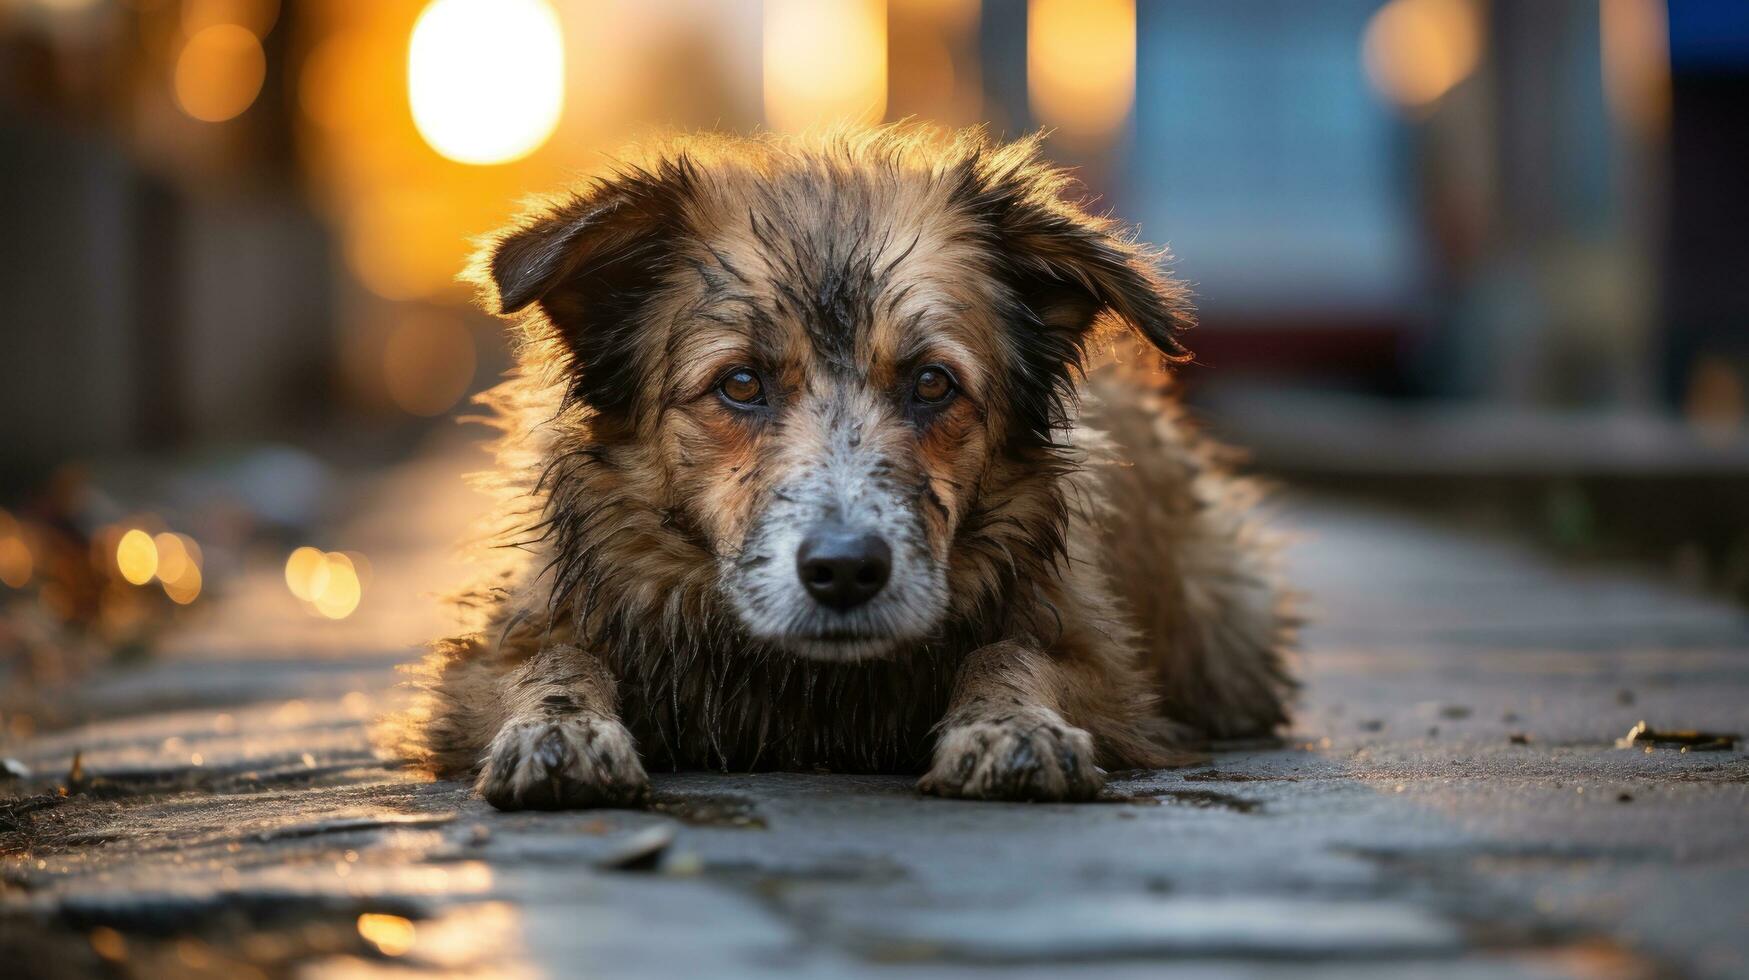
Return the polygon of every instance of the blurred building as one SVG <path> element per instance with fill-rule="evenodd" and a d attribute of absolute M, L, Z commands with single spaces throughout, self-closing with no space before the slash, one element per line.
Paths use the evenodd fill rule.
<path fill-rule="evenodd" d="M 989 124 L 999 134 L 1051 127 L 1053 151 L 1150 240 L 1170 244 L 1205 313 L 1191 380 L 1265 378 L 1272 384 L 1498 405 L 1685 414 L 1730 431 L 1741 429 L 1749 315 L 1733 274 L 1745 266 L 1743 89 L 1749 76 L 1749 7 L 1733 0 L 1242 0 L 730 0 L 3 0 L 0 4 L 0 211 L 7 215 L 4 357 L 0 357 L 0 478 L 25 483 L 61 459 L 207 442 L 383 429 L 450 412 L 504 363 L 496 326 L 468 310 L 468 289 L 454 280 L 474 236 L 499 224 L 525 194 L 557 187 L 651 129 L 790 129 L 844 117 Z"/>

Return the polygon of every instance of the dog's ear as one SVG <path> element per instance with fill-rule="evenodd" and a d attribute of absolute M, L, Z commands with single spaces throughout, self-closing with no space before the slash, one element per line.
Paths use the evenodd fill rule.
<path fill-rule="evenodd" d="M 1102 315 L 1116 318 L 1139 334 L 1169 360 L 1182 361 L 1191 357 L 1178 338 L 1195 321 L 1187 287 L 1165 275 L 1159 264 L 1164 255 L 1139 244 L 1114 220 L 1089 214 L 1064 196 L 1073 183 L 1063 171 L 1041 160 L 1037 137 L 996 149 L 977 152 L 964 165 L 957 195 L 960 206 L 982 224 L 1000 276 L 1042 327 L 1074 345 L 1076 357 Z"/>
<path fill-rule="evenodd" d="M 681 230 L 685 205 L 695 173 L 683 156 L 649 169 L 626 168 L 525 217 L 510 228 L 490 238 L 475 257 L 471 276 L 481 288 L 483 304 L 492 312 L 510 316 L 536 305 L 572 356 L 573 392 L 598 410 L 628 403 L 635 394 L 640 311 L 674 263 L 674 240 Z"/>

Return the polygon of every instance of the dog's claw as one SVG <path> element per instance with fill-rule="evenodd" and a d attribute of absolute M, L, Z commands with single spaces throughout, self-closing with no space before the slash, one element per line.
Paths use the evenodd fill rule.
<path fill-rule="evenodd" d="M 477 791 L 493 806 L 503 810 L 607 807 L 636 805 L 648 791 L 648 779 L 629 733 L 619 721 L 587 715 L 508 721 L 493 740 L 476 784 Z"/>
<path fill-rule="evenodd" d="M 938 740 L 932 768 L 919 783 L 919 790 L 934 795 L 973 799 L 1031 801 L 1077 801 L 1095 798 L 1103 787 L 1104 776 L 1094 763 L 1092 737 L 1084 730 L 1068 725 L 1055 711 L 1037 707 L 996 721 L 973 722 L 946 729 Z"/>

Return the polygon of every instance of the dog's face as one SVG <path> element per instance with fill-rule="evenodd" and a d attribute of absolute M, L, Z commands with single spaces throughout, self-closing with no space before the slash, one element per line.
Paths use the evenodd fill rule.
<path fill-rule="evenodd" d="M 487 250 L 487 276 L 505 313 L 535 304 L 567 354 L 570 395 L 590 410 L 590 437 L 623 480 L 633 481 L 671 540 L 638 544 L 671 552 L 665 561 L 710 566 L 714 588 L 747 636 L 798 655 L 840 660 L 883 655 L 936 634 L 950 614 L 993 602 L 1016 565 L 1013 547 L 1051 550 L 1062 529 L 1023 526 L 1059 520 L 1053 435 L 1066 423 L 1064 405 L 1095 319 L 1104 312 L 1130 322 L 1170 355 L 1183 299 L 1112 227 L 1060 201 L 1061 177 L 1037 161 L 1033 144 L 992 151 L 971 137 L 945 143 L 890 132 L 822 147 L 766 141 L 691 149 L 599 183 L 500 238 Z"/>

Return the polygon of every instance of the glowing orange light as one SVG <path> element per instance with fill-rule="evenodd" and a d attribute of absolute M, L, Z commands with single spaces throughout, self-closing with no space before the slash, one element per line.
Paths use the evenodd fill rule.
<path fill-rule="evenodd" d="M 356 86 L 359 66 L 366 64 L 372 53 L 370 39 L 353 32 L 327 37 L 318 43 L 305 58 L 299 75 L 298 94 L 300 108 L 318 125 L 334 129 L 344 129 L 368 119 L 371 107 L 365 93 Z"/>
<path fill-rule="evenodd" d="M 361 937 L 372 944 L 385 956 L 398 957 L 410 951 L 415 941 L 416 929 L 411 921 L 401 916 L 377 913 L 364 913 L 357 918 L 357 929 Z"/>
<path fill-rule="evenodd" d="M 1027 28 L 1028 95 L 1032 110 L 1041 122 L 1056 128 L 1064 142 L 1089 144 L 1109 141 L 1122 127 L 1134 102 L 1136 67 L 1136 14 L 1133 0 L 1029 0 Z"/>
<path fill-rule="evenodd" d="M 132 529 L 123 534 L 116 547 L 116 565 L 125 580 L 134 585 L 144 585 L 152 580 L 158 569 L 158 557 L 153 538 L 142 530 Z"/>
<path fill-rule="evenodd" d="M 125 960 L 128 955 L 127 943 L 122 934 L 111 928 L 100 926 L 93 929 L 89 935 L 89 942 L 94 952 L 103 959 L 117 962 Z"/>
<path fill-rule="evenodd" d="M 454 274 L 465 260 L 466 244 L 463 235 L 432 234 L 432 229 L 452 226 L 440 203 L 430 194 L 404 190 L 385 189 L 380 193 L 361 202 L 349 211 L 345 251 L 349 265 L 368 289 L 389 300 L 407 300 L 429 297 L 453 286 Z"/>
<path fill-rule="evenodd" d="M 23 539 L 21 525 L 6 511 L 0 508 L 0 583 L 16 589 L 22 589 L 30 580 L 34 570 L 34 558 L 27 544 Z"/>
<path fill-rule="evenodd" d="M 34 559 L 28 547 L 20 537 L 11 534 L 0 537 L 0 581 L 11 588 L 20 589 L 30 582 L 34 569 Z"/>
<path fill-rule="evenodd" d="M 1369 78 L 1376 90 L 1397 104 L 1414 109 L 1430 105 L 1470 75 L 1479 63 L 1483 47 L 1482 17 L 1472 0 L 1392 0 L 1373 14 L 1363 34 L 1362 59 Z"/>
<path fill-rule="evenodd" d="M 877 122 L 885 112 L 887 92 L 887 24 L 885 0 L 765 0 L 763 30 L 763 80 L 765 119 L 776 130 L 797 130 L 840 121 Z"/>
<path fill-rule="evenodd" d="M 192 118 L 207 122 L 221 122 L 235 117 L 253 105 L 265 77 L 265 57 L 258 38 L 246 28 L 233 24 L 220 24 L 203 29 L 189 38 L 177 60 L 174 75 L 174 88 L 178 105 Z"/>
<path fill-rule="evenodd" d="M 422 10 L 412 30 L 408 59 L 408 87 L 414 121 L 422 137 L 436 151 L 449 159 L 468 164 L 498 164 L 522 158 L 546 142 L 557 126 L 564 104 L 564 65 L 563 38 L 557 14 L 546 0 L 433 0 Z"/>

